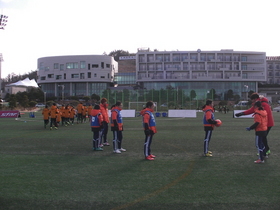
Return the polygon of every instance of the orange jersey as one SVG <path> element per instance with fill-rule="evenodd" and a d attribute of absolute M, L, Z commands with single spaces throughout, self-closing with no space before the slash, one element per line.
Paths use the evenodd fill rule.
<path fill-rule="evenodd" d="M 105 122 L 109 123 L 109 119 L 108 108 L 107 109 L 108 105 L 106 104 L 100 104 L 100 109 L 103 116 Z"/>
<path fill-rule="evenodd" d="M 84 117 L 87 113 L 87 107 L 84 107 L 83 111 L 82 109 L 82 114 Z"/>
<path fill-rule="evenodd" d="M 76 111 L 73 107 L 70 111 L 69 119 L 70 118 L 74 118 L 74 117 L 76 113 Z"/>
<path fill-rule="evenodd" d="M 44 120 L 48 120 L 50 116 L 50 110 L 48 108 L 44 108 L 42 111 L 43 118 Z"/>
<path fill-rule="evenodd" d="M 140 114 L 143 116 L 143 124 L 148 124 L 149 128 L 149 130 L 151 130 L 154 132 L 152 133 L 157 133 L 157 130 L 155 124 L 154 126 L 152 125 L 151 124 L 152 121 L 154 125 L 155 123 L 155 122 L 153 114 L 152 115 L 147 112 L 153 113 L 153 110 L 149 108 L 144 108 L 146 109 L 142 110 Z M 145 128 L 144 129 L 145 131 Z"/>
<path fill-rule="evenodd" d="M 77 111 L 80 115 L 83 111 L 84 107 L 82 104 L 78 104 L 77 109 Z"/>
<path fill-rule="evenodd" d="M 56 122 L 61 122 L 61 120 L 62 114 L 59 110 L 56 117 Z"/>
<path fill-rule="evenodd" d="M 267 129 L 267 122 L 268 124 L 267 116 L 267 112 L 264 110 L 259 110 L 255 109 L 254 117 L 254 121 L 255 123 L 257 122 L 259 123 L 255 129 L 255 131 L 266 131 Z"/>
<path fill-rule="evenodd" d="M 58 112 L 57 106 L 53 105 L 51 107 L 50 114 L 51 118 L 56 118 L 56 116 Z"/>

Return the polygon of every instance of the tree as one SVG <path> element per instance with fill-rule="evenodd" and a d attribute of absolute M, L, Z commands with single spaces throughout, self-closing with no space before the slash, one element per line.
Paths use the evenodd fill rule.
<path fill-rule="evenodd" d="M 121 50 L 116 50 L 111 52 L 110 51 L 109 56 L 110 56 L 114 57 L 115 61 L 119 61 L 119 57 L 122 56 L 128 56 L 131 54 L 127 51 Z"/>
<path fill-rule="evenodd" d="M 192 100 L 196 98 L 197 96 L 196 92 L 194 91 L 196 90 L 191 90 L 190 93 L 190 99 Z"/>
<path fill-rule="evenodd" d="M 26 94 L 25 96 L 24 94 L 23 99 L 20 103 L 20 104 L 23 108 L 27 108 L 29 105 L 29 100 Z"/>
<path fill-rule="evenodd" d="M 96 94 L 92 94 L 91 97 L 91 98 L 94 104 L 95 103 L 98 101 L 100 101 L 100 96 Z"/>
<path fill-rule="evenodd" d="M 210 99 L 214 100 L 215 96 L 216 93 L 214 92 L 216 92 L 215 89 L 211 88 L 213 89 L 210 89 L 210 91 L 207 91 L 207 98 Z"/>
<path fill-rule="evenodd" d="M 9 102 L 9 108 L 13 110 L 16 106 L 17 103 L 16 96 L 15 94 L 11 94 L 8 100 Z"/>
<path fill-rule="evenodd" d="M 229 100 L 233 99 L 234 97 L 234 95 L 233 90 L 229 89 L 226 94 L 226 98 Z"/>

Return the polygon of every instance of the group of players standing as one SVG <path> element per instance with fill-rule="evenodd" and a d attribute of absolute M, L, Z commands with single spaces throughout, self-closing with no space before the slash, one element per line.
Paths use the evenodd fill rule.
<path fill-rule="evenodd" d="M 109 144 L 107 141 L 107 136 L 109 120 L 107 98 L 102 98 L 100 104 L 96 104 L 90 113 L 91 124 L 91 128 L 93 132 L 93 151 L 102 151 L 101 145 L 104 145 L 108 146 Z M 154 160 L 156 156 L 152 154 L 150 149 L 152 141 L 153 136 L 156 132 L 156 126 L 155 119 L 153 114 L 154 110 L 154 104 L 152 101 L 148 101 L 145 108 L 141 112 L 143 119 L 142 123 L 145 135 L 144 151 L 144 155 L 146 160 Z M 122 103 L 118 100 L 111 108 L 111 115 L 110 126 L 113 133 L 113 152 L 117 154 L 121 154 L 121 153 L 126 151 L 126 149 L 122 148 L 122 144 L 123 136 L 122 132 L 123 130 L 123 122 L 121 113 L 122 107 Z M 102 144 L 102 138 L 105 143 Z"/>
<path fill-rule="evenodd" d="M 58 129 L 58 125 L 61 123 L 62 126 L 74 125 L 75 116 L 77 116 L 77 124 L 86 122 L 87 117 L 90 123 L 91 129 L 93 133 L 93 138 L 92 142 L 93 146 L 93 151 L 103 151 L 103 146 L 110 146 L 110 145 L 107 139 L 107 135 L 110 123 L 111 130 L 113 133 L 113 153 L 120 154 L 127 150 L 122 147 L 123 133 L 122 135 L 123 127 L 123 122 L 121 113 L 122 107 L 122 102 L 118 101 L 111 108 L 111 115 L 109 119 L 108 104 L 106 98 L 102 98 L 99 103 L 95 104 L 93 108 L 90 104 L 89 106 L 84 106 L 82 102 L 77 105 L 76 109 L 70 105 L 62 105 L 59 109 L 55 103 L 49 109 L 47 105 L 42 111 L 44 122 L 45 129 L 50 120 L 50 130 L 54 129 Z M 156 126 L 155 119 L 153 114 L 154 108 L 154 104 L 152 101 L 148 101 L 145 108 L 140 112 L 143 117 L 143 127 L 145 135 L 144 151 L 145 159 L 148 160 L 154 160 L 156 156 L 152 154 L 150 148 L 152 141 L 153 136 L 156 132 Z"/>
<path fill-rule="evenodd" d="M 86 122 L 86 120 L 92 108 L 91 104 L 90 106 L 85 106 L 81 103 L 77 106 L 76 110 L 74 106 L 69 105 L 58 107 L 56 103 L 55 104 L 54 102 L 50 108 L 46 105 L 42 112 L 44 123 L 45 129 L 50 122 L 50 130 L 55 129 L 57 130 L 59 125 L 63 126 L 74 125 L 75 116 L 77 116 L 77 124 Z"/>

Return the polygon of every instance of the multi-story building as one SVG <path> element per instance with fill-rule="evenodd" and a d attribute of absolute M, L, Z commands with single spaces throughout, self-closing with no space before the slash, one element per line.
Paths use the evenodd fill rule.
<path fill-rule="evenodd" d="M 89 96 L 93 94 L 100 95 L 102 91 L 114 85 L 114 76 L 118 71 L 118 64 L 113 57 L 105 55 L 77 55 L 75 56 L 63 56 L 43 57 L 38 59 L 38 79 L 37 83 L 41 86 L 42 90 L 47 93 L 47 97 L 57 96 L 55 97 L 80 96 Z"/>
<path fill-rule="evenodd" d="M 236 51 L 231 50 L 211 51 L 203 51 L 199 50 L 195 51 L 151 51 L 148 49 L 138 49 L 136 56 L 136 80 L 139 85 L 145 89 L 154 89 L 156 90 L 169 88 L 182 89 L 186 91 L 195 90 L 198 99 L 205 98 L 205 94 L 210 92 L 209 90 L 213 89 L 215 94 L 214 98 L 221 100 L 225 99 L 228 91 L 231 90 L 235 94 L 240 96 L 246 99 L 246 93 L 250 91 L 257 91 L 257 86 L 258 82 L 264 82 L 267 80 L 266 69 L 266 52 Z"/>
<path fill-rule="evenodd" d="M 280 84 L 280 56 L 268 56 L 267 58 L 266 56 L 267 73 L 267 84 Z"/>
<path fill-rule="evenodd" d="M 233 95 L 238 95 L 246 100 L 248 91 L 258 91 L 258 82 L 266 83 L 270 74 L 266 69 L 271 67 L 266 62 L 266 52 L 238 51 L 229 50 L 213 51 L 151 51 L 148 49 L 138 49 L 135 56 L 126 56 L 118 63 L 111 56 L 103 55 L 89 55 L 42 57 L 38 59 L 38 83 L 47 94 L 47 96 L 89 96 L 95 93 L 101 95 L 102 91 L 117 84 L 120 86 L 135 86 L 145 90 L 176 89 L 184 90 L 184 95 L 190 95 L 190 91 L 195 91 L 197 100 L 203 99 L 212 94 L 212 98 L 218 100 L 229 99 L 228 92 L 231 91 Z M 276 73 L 279 65 L 273 64 Z"/>

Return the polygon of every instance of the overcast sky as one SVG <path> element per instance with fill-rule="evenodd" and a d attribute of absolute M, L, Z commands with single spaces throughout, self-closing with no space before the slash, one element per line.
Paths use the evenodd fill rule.
<path fill-rule="evenodd" d="M 268 56 L 280 56 L 279 0 L 158 0 L 72 0 L 0 0 L 0 13 L 8 16 L 8 21 L 5 30 L 0 30 L 0 52 L 3 56 L 2 69 L 2 79 L 9 74 L 25 74 L 37 69 L 37 58 L 49 56 L 70 55 L 101 54 L 121 49 L 133 53 L 137 53 L 137 48 L 146 47 L 161 50 L 177 50 L 186 51 L 199 49 L 204 50 L 211 50 L 232 49 L 236 51 L 255 51 L 266 52 Z"/>

